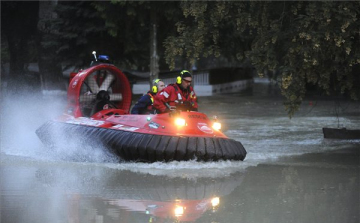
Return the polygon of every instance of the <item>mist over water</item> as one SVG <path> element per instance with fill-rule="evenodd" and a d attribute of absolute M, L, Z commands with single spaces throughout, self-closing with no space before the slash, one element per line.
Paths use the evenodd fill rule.
<path fill-rule="evenodd" d="M 35 131 L 45 120 L 54 118 L 61 113 L 64 105 L 63 101 L 57 99 L 53 100 L 44 98 L 41 94 L 30 92 L 18 92 L 14 93 L 10 92 L 3 92 L 3 99 L 1 103 L 1 152 L 9 155 L 30 156 L 37 157 L 37 154 L 43 151 L 42 144 L 35 134 Z"/>
<path fill-rule="evenodd" d="M 47 121 L 55 118 L 64 112 L 66 104 L 66 95 L 62 94 L 57 94 L 45 96 L 39 93 L 25 92 L 17 92 L 15 93 L 6 93 L 5 97 L 1 104 L 1 154 L 8 155 L 31 158 L 35 160 L 52 161 L 57 161 L 61 160 L 65 161 L 88 162 L 117 162 L 119 159 L 112 155 L 100 144 L 86 144 L 86 142 L 76 141 L 70 141 L 59 134 L 55 132 L 57 140 L 61 146 L 57 148 L 46 148 L 37 136 L 35 130 Z"/>

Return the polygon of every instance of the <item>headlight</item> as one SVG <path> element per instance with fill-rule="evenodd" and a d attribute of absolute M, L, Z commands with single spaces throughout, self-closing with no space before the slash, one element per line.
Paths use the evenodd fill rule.
<path fill-rule="evenodd" d="M 211 199 L 211 201 L 212 207 L 214 207 L 218 206 L 220 202 L 219 197 L 215 197 Z"/>
<path fill-rule="evenodd" d="M 181 126 L 185 126 L 186 124 L 185 119 L 180 118 L 176 118 L 175 121 L 175 125 L 180 127 Z"/>
<path fill-rule="evenodd" d="M 180 206 L 176 206 L 174 212 L 175 216 L 178 217 L 182 216 L 184 213 L 184 207 Z"/>
<path fill-rule="evenodd" d="M 214 122 L 212 128 L 216 130 L 220 130 L 221 128 L 221 123 L 218 122 Z"/>

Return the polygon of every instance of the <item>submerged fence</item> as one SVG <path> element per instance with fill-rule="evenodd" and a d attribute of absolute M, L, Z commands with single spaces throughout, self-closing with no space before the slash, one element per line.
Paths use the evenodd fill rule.
<path fill-rule="evenodd" d="M 216 68 L 208 70 L 198 70 L 193 72 L 193 86 L 198 85 L 212 85 L 229 83 L 242 80 L 248 80 L 253 78 L 253 71 L 254 71 L 252 67 L 235 67 L 233 68 Z M 166 73 L 160 73 L 159 78 L 166 84 L 174 83 L 176 80 L 176 78 L 179 74 L 179 72 L 168 72 Z M 138 84 L 144 84 L 148 82 L 148 80 L 137 81 Z"/>

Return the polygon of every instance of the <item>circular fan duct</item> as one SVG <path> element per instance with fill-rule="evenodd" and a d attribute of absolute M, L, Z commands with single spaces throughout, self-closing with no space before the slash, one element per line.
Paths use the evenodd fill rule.
<path fill-rule="evenodd" d="M 131 105 L 131 98 L 132 96 L 130 84 L 126 76 L 117 68 L 113 65 L 109 64 L 100 64 L 81 71 L 71 80 L 68 91 L 68 105 L 67 112 L 77 117 L 83 116 L 88 117 L 92 115 L 91 112 L 96 103 L 96 96 L 101 91 L 106 91 L 110 97 L 110 102 L 116 109 L 122 109 L 126 113 L 128 113 Z"/>

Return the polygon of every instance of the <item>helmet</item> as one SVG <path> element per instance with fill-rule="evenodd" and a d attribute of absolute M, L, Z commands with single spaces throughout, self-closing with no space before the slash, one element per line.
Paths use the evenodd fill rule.
<path fill-rule="evenodd" d="M 155 93 L 159 92 L 158 91 L 158 89 L 157 85 L 160 80 L 161 82 L 161 79 L 156 79 L 154 80 L 153 81 L 152 92 Z"/>
<path fill-rule="evenodd" d="M 177 77 L 176 82 L 177 84 L 181 84 L 181 80 L 185 77 L 192 77 L 191 73 L 190 72 L 186 70 L 182 70 L 180 73 L 180 76 Z"/>

